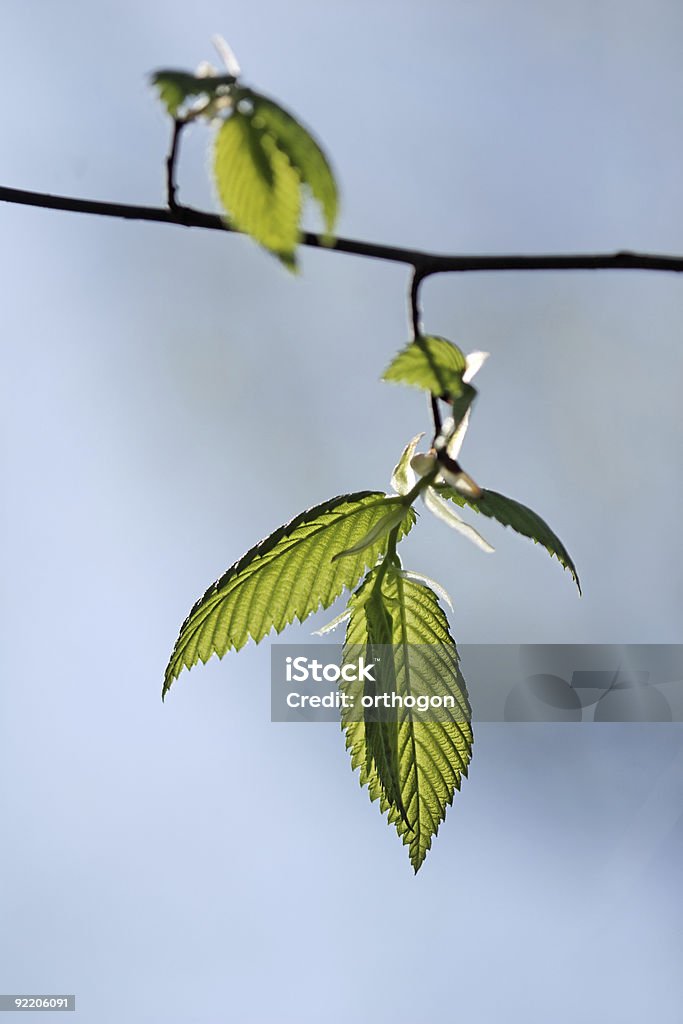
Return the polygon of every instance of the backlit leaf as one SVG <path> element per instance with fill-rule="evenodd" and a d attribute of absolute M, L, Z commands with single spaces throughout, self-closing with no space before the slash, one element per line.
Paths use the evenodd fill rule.
<path fill-rule="evenodd" d="M 413 438 L 405 447 L 399 460 L 392 473 L 391 484 L 396 493 L 403 496 L 408 494 L 411 489 L 415 486 L 416 480 L 416 476 L 411 464 L 417 445 L 425 434 L 421 433 Z"/>
<path fill-rule="evenodd" d="M 350 616 L 345 640 L 344 661 L 355 662 L 360 651 L 376 648 L 378 642 L 391 638 L 393 687 L 398 695 L 445 693 L 455 698 L 455 709 L 441 712 L 440 720 L 419 720 L 413 708 L 396 708 L 394 721 L 372 722 L 372 729 L 384 731 L 384 742 L 372 732 L 368 736 L 368 723 L 355 710 L 342 710 L 342 723 L 354 770 L 359 767 L 361 785 L 367 785 L 371 800 L 377 800 L 409 850 L 410 859 L 415 871 L 421 866 L 463 776 L 467 775 L 472 745 L 471 712 L 455 644 L 445 615 L 432 589 L 403 574 L 397 558 L 389 566 L 373 569 L 349 603 Z M 376 610 L 380 601 L 385 611 L 384 625 Z M 395 762 L 386 764 L 395 748 Z M 357 684 L 345 684 L 351 694 Z M 398 786 L 400 804 L 393 793 Z"/>
<path fill-rule="evenodd" d="M 264 96 L 245 90 L 242 95 L 252 103 L 254 124 L 271 135 L 279 149 L 285 153 L 290 163 L 297 171 L 303 184 L 309 188 L 312 196 L 321 206 L 328 239 L 332 236 L 336 222 L 338 207 L 338 191 L 334 175 L 327 159 L 320 146 L 307 129 L 289 113 L 273 101 Z"/>
<path fill-rule="evenodd" d="M 334 498 L 304 512 L 252 548 L 217 580 L 195 604 L 182 626 L 166 671 L 163 691 L 164 695 L 185 666 L 189 669 L 200 660 L 205 663 L 214 653 L 221 657 L 230 649 L 240 650 L 250 637 L 258 643 L 273 628 L 277 633 L 297 618 L 300 622 L 319 608 L 331 605 L 345 588 L 352 589 L 384 550 L 388 538 L 384 535 L 355 555 L 333 561 L 333 556 L 367 534 L 377 522 L 400 505 L 400 499 L 376 492 L 361 492 Z M 399 535 L 403 536 L 416 521 L 413 509 L 406 509 Z"/>
<path fill-rule="evenodd" d="M 387 535 L 405 519 L 405 507 L 400 504 L 396 504 L 379 520 L 374 525 L 365 535 L 349 548 L 334 555 L 332 561 L 356 554 L 375 544 Z"/>
<path fill-rule="evenodd" d="M 177 117 L 184 102 L 188 99 L 205 95 L 208 99 L 219 90 L 225 90 L 235 81 L 231 75 L 220 75 L 197 76 L 184 71 L 168 69 L 161 69 L 151 75 L 151 83 L 157 87 L 160 99 L 165 105 L 171 117 Z"/>
<path fill-rule="evenodd" d="M 550 555 L 556 557 L 563 567 L 569 570 L 581 594 L 580 582 L 574 563 L 563 544 L 543 519 L 530 509 L 522 504 L 493 491 L 484 489 L 478 498 L 468 497 L 451 487 L 438 486 L 434 488 L 444 497 L 462 507 L 468 506 L 478 513 L 491 518 L 542 545 Z"/>
<path fill-rule="evenodd" d="M 278 147 L 272 135 L 256 124 L 252 115 L 238 110 L 221 125 L 216 137 L 214 156 L 214 172 L 219 197 L 233 227 L 248 234 L 280 258 L 290 268 L 295 267 L 295 251 L 299 238 L 299 224 L 301 208 L 300 177 L 284 151 Z"/>
<path fill-rule="evenodd" d="M 435 396 L 451 400 L 463 392 L 463 376 L 467 370 L 466 357 L 459 348 L 445 338 L 427 335 L 419 337 L 412 341 L 394 358 L 385 372 L 382 379 L 386 381 L 401 383 L 429 391 Z"/>
<path fill-rule="evenodd" d="M 460 533 L 486 553 L 492 553 L 495 549 L 472 526 L 461 519 L 433 487 L 428 487 L 422 494 L 425 505 L 430 512 L 451 528 Z"/>

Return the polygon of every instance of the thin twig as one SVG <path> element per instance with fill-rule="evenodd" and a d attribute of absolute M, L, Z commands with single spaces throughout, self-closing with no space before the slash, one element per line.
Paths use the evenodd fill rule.
<path fill-rule="evenodd" d="M 177 186 L 175 172 L 178 155 L 181 134 L 186 122 L 178 118 L 174 118 L 170 146 L 166 161 L 166 174 L 167 200 L 168 206 L 171 211 L 177 211 L 179 208 L 176 198 L 177 192 Z"/>
<path fill-rule="evenodd" d="M 417 339 L 421 334 L 419 297 L 420 287 L 425 276 L 425 274 L 419 266 L 415 266 L 414 272 L 412 276 L 409 298 L 411 315 L 411 320 L 414 338 Z"/>
<path fill-rule="evenodd" d="M 421 345 L 425 344 L 422 338 L 420 310 L 420 287 L 426 275 L 421 266 L 415 266 L 411 281 L 409 293 L 410 317 L 414 340 Z M 441 433 L 442 423 L 437 396 L 429 395 L 429 402 L 434 428 L 433 445 Z M 427 351 L 427 358 L 430 358 Z"/>
<path fill-rule="evenodd" d="M 301 238 L 302 244 L 310 247 L 407 265 L 420 269 L 422 279 L 436 273 L 475 272 L 603 270 L 638 270 L 683 273 L 683 256 L 622 251 L 611 253 L 585 254 L 445 255 L 339 237 L 329 246 L 318 234 L 307 232 Z M 130 220 L 170 224 L 211 230 L 234 231 L 220 216 L 181 205 L 176 210 L 60 196 L 0 186 L 0 202 Z"/>
<path fill-rule="evenodd" d="M 442 432 L 442 424 L 441 415 L 438 403 L 438 398 L 430 393 L 429 399 L 430 401 L 430 406 L 434 429 L 434 434 L 432 442 L 432 446 L 436 445 L 436 441 Z"/>

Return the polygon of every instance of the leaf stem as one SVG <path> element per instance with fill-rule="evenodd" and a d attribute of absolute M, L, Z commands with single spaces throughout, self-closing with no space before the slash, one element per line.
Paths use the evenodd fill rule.
<path fill-rule="evenodd" d="M 177 117 L 173 119 L 173 126 L 169 150 L 166 161 L 166 182 L 167 202 L 169 210 L 176 213 L 182 210 L 176 199 L 177 191 L 176 173 L 175 175 L 181 135 L 186 123 L 184 119 Z"/>
<path fill-rule="evenodd" d="M 382 582 L 389 566 L 398 558 L 397 553 L 397 545 L 399 529 L 401 524 L 400 523 L 389 532 L 386 550 L 381 562 L 377 568 L 377 576 L 373 586 L 373 593 L 379 591 L 381 593 Z M 405 507 L 409 507 L 407 503 Z"/>
<path fill-rule="evenodd" d="M 420 288 L 423 280 L 426 275 L 424 270 L 416 264 L 414 267 L 409 294 L 410 314 L 414 339 L 416 339 L 421 336 L 420 313 L 419 298 Z"/>
<path fill-rule="evenodd" d="M 386 554 L 385 555 L 385 562 L 390 562 L 396 555 L 397 541 L 400 524 L 393 529 L 391 531 L 388 538 Z"/>
<path fill-rule="evenodd" d="M 438 464 L 432 471 L 419 478 L 411 490 L 401 497 L 401 501 L 406 507 L 410 507 L 425 488 L 433 483 L 439 472 Z"/>
<path fill-rule="evenodd" d="M 422 334 L 420 319 L 420 289 L 423 281 L 428 273 L 423 266 L 415 263 L 409 292 L 410 317 L 414 339 L 419 345 Z M 433 443 L 441 432 L 442 422 L 437 398 L 433 394 L 430 398 L 430 406 L 434 429 Z M 429 359 L 429 352 L 425 348 L 425 353 Z M 433 368 L 438 376 L 438 367 Z"/>
<path fill-rule="evenodd" d="M 434 434 L 432 444 L 434 445 L 442 432 L 442 424 L 441 415 L 438 403 L 438 398 L 431 394 L 429 397 L 434 430 Z"/>

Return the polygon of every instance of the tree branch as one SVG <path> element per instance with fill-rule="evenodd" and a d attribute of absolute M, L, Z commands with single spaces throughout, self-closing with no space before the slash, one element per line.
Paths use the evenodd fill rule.
<path fill-rule="evenodd" d="M 683 272 L 683 256 L 622 251 L 611 253 L 583 254 L 445 255 L 339 237 L 329 246 L 315 233 L 302 233 L 302 245 L 412 266 L 420 272 L 420 279 L 438 273 L 461 272 L 582 270 L 633 270 Z M 161 223 L 212 230 L 235 231 L 218 215 L 183 206 L 173 209 L 124 204 L 60 196 L 0 186 L 0 202 L 130 220 Z"/>

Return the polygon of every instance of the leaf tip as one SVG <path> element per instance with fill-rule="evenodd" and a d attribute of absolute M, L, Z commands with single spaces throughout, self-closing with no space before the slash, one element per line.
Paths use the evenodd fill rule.
<path fill-rule="evenodd" d="M 167 695 L 171 687 L 177 676 L 173 674 L 170 664 L 168 665 L 164 678 L 161 695 L 162 703 L 164 703 Z"/>

